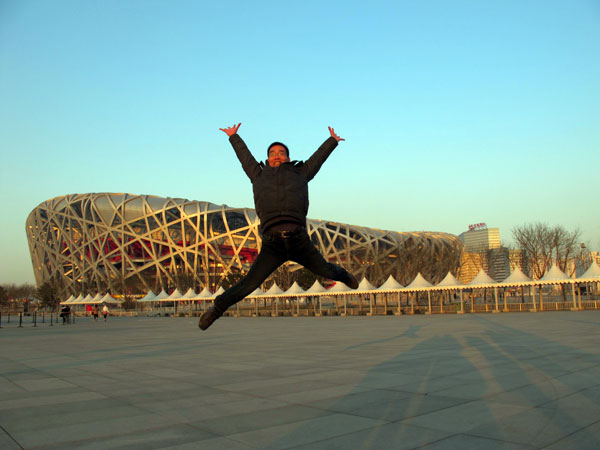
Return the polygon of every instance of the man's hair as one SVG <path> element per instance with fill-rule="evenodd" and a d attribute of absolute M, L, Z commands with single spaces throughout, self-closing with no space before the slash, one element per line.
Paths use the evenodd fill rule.
<path fill-rule="evenodd" d="M 267 152 L 267 156 L 269 156 L 269 152 L 272 147 L 278 145 L 283 146 L 286 151 L 287 156 L 289 159 L 289 151 L 288 147 L 284 144 L 280 142 L 273 142 L 273 143 L 269 145 Z"/>

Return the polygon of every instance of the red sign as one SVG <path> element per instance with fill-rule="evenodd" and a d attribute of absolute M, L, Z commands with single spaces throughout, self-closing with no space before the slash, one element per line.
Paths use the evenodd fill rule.
<path fill-rule="evenodd" d="M 479 223 L 477 224 L 473 224 L 469 225 L 469 231 L 480 230 L 482 229 L 486 229 L 487 227 L 486 223 Z"/>

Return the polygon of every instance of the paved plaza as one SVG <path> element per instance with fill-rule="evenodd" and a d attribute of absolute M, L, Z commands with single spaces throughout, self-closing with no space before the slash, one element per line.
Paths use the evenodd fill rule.
<path fill-rule="evenodd" d="M 414 449 L 600 449 L 600 311 L 520 313 L 419 316 L 232 318 L 221 318 L 206 332 L 199 331 L 195 318 L 110 318 L 107 323 L 79 317 L 75 324 L 49 326 L 48 320 L 34 328 L 29 317 L 21 329 L 14 318 L 0 330 L 0 447 L 4 449 L 124 448 L 129 449 Z"/>

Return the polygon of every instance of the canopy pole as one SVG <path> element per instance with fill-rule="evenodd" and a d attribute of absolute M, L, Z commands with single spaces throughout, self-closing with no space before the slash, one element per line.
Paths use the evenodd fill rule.
<path fill-rule="evenodd" d="M 499 313 L 500 311 L 499 312 L 498 294 L 498 289 L 496 285 L 494 288 L 495 304 L 495 306 L 496 308 L 494 312 Z"/>
<path fill-rule="evenodd" d="M 504 311 L 507 312 L 508 312 L 507 300 L 507 296 L 506 287 L 503 288 L 504 302 Z"/>
<path fill-rule="evenodd" d="M 373 298 L 375 294 L 368 294 L 369 296 L 369 309 L 370 307 L 369 315 L 372 316 L 373 316 Z"/>
<path fill-rule="evenodd" d="M 572 283 L 572 290 L 573 306 L 572 310 L 574 311 L 577 310 L 576 296 L 575 287 L 575 283 Z"/>
<path fill-rule="evenodd" d="M 460 289 L 460 300 L 461 308 L 460 313 L 463 314 L 464 314 L 464 304 L 463 291 L 464 290 Z"/>
<path fill-rule="evenodd" d="M 428 310 L 427 314 L 431 314 L 432 312 L 431 297 L 429 289 L 427 292 L 428 296 Z"/>
<path fill-rule="evenodd" d="M 536 312 L 537 312 L 536 297 L 535 289 L 536 290 L 535 284 L 531 286 L 530 287 L 530 295 L 532 299 L 533 310 L 531 311 Z"/>

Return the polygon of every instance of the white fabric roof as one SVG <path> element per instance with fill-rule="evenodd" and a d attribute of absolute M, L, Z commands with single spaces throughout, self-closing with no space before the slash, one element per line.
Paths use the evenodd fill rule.
<path fill-rule="evenodd" d="M 349 287 L 344 283 L 340 281 L 336 281 L 335 285 L 326 291 L 328 293 L 344 292 L 353 290 Z"/>
<path fill-rule="evenodd" d="M 152 290 L 150 290 L 144 297 L 138 300 L 138 302 L 147 302 L 156 300 L 156 296 Z"/>
<path fill-rule="evenodd" d="M 100 300 L 99 302 L 102 303 L 119 303 L 117 304 L 123 303 L 123 300 L 117 299 L 113 297 L 107 292 Z"/>
<path fill-rule="evenodd" d="M 275 283 L 271 286 L 271 288 L 266 291 L 265 294 L 265 295 L 269 296 L 270 295 L 276 295 L 283 294 L 283 290 Z"/>
<path fill-rule="evenodd" d="M 315 281 L 311 287 L 305 292 L 308 293 L 322 293 L 326 291 L 326 290 L 317 279 Z"/>
<path fill-rule="evenodd" d="M 221 285 L 213 295 L 211 295 L 211 298 L 215 298 L 225 292 L 225 290 Z"/>
<path fill-rule="evenodd" d="M 248 297 L 254 297 L 263 296 L 264 294 L 264 293 L 260 287 L 259 285 L 252 293 L 251 293 L 246 297 L 250 298 Z"/>
<path fill-rule="evenodd" d="M 305 290 L 300 287 L 296 281 L 295 281 L 289 289 L 285 291 L 285 294 L 300 294 L 305 293 Z"/>
<path fill-rule="evenodd" d="M 97 293 L 94 297 L 93 301 L 95 302 L 93 303 L 97 303 L 101 302 L 102 297 L 100 293 Z"/>
<path fill-rule="evenodd" d="M 527 276 L 517 267 L 513 271 L 506 279 L 501 282 L 501 284 L 506 285 L 513 285 L 513 286 L 525 284 L 532 282 L 532 280 Z"/>
<path fill-rule="evenodd" d="M 458 288 L 464 286 L 463 284 L 456 279 L 450 271 L 449 271 L 442 281 L 440 281 L 436 286 L 435 284 L 435 288 L 443 288 L 447 289 Z"/>
<path fill-rule="evenodd" d="M 490 285 L 497 284 L 497 282 L 493 279 L 482 269 L 480 269 L 480 270 L 476 276 L 472 281 L 468 283 L 468 286 L 471 286 L 486 287 Z"/>
<path fill-rule="evenodd" d="M 208 298 L 212 297 L 212 293 L 210 291 L 207 287 L 204 287 L 202 291 L 198 294 L 197 298 Z"/>
<path fill-rule="evenodd" d="M 376 290 L 380 291 L 391 290 L 400 289 L 404 287 L 400 284 L 400 283 L 396 281 L 392 275 L 390 275 L 386 281 Z"/>
<path fill-rule="evenodd" d="M 168 298 L 168 300 L 178 300 L 182 298 L 183 296 L 183 294 L 177 289 L 175 289 Z"/>
<path fill-rule="evenodd" d="M 555 263 L 542 278 L 538 281 L 543 284 L 554 283 L 558 281 L 571 281 L 571 279 L 563 272 L 560 269 Z"/>
<path fill-rule="evenodd" d="M 93 303 L 93 298 L 89 293 L 82 301 L 85 303 Z"/>
<path fill-rule="evenodd" d="M 424 278 L 419 272 L 415 277 L 412 282 L 407 285 L 405 289 L 406 290 L 423 290 L 427 288 L 433 287 L 432 283 L 431 283 Z"/>
<path fill-rule="evenodd" d="M 73 294 L 71 294 L 71 295 L 68 299 L 61 303 L 62 304 L 69 303 L 73 303 L 71 302 L 75 301 L 75 298 Z"/>
<path fill-rule="evenodd" d="M 193 288 L 190 287 L 183 296 L 182 298 L 185 299 L 191 299 L 197 297 L 197 295 Z"/>
<path fill-rule="evenodd" d="M 168 299 L 169 295 L 163 289 L 155 298 L 154 300 L 157 301 L 163 301 L 167 299 Z"/>
<path fill-rule="evenodd" d="M 588 268 L 584 274 L 577 278 L 578 281 L 582 280 L 597 281 L 600 277 L 600 266 L 594 261 L 592 261 L 592 263 L 589 268 Z"/>
<path fill-rule="evenodd" d="M 357 290 L 362 291 L 368 291 L 375 290 L 375 286 L 371 283 L 369 281 L 366 277 L 364 277 L 359 284 Z"/>

